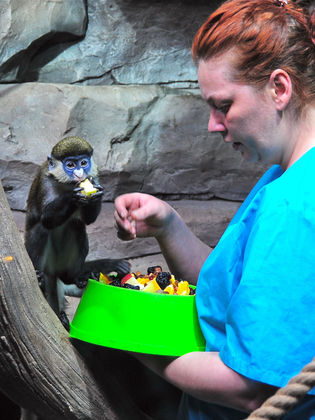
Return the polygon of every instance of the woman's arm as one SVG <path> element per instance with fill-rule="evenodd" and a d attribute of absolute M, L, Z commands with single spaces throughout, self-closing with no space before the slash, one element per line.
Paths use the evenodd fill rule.
<path fill-rule="evenodd" d="M 200 241 L 189 229 L 177 212 L 165 202 L 146 194 L 132 193 L 118 197 L 115 202 L 116 206 L 115 218 L 118 226 L 118 236 L 122 239 L 128 240 L 138 237 L 152 236 L 156 238 L 171 271 L 178 277 L 183 277 L 192 282 L 197 280 L 201 268 L 211 249 Z M 249 412 L 260 406 L 265 399 L 275 391 L 273 387 L 248 379 L 232 370 L 221 361 L 218 353 L 210 352 L 193 352 L 177 358 L 164 357 L 133 353 L 137 359 L 166 380 L 187 393 L 199 399 L 244 411 Z"/>
<path fill-rule="evenodd" d="M 251 412 L 257 408 L 270 396 L 276 391 L 275 387 L 255 381 L 249 379 L 237 373 L 222 362 L 217 352 L 192 352 L 177 358 L 162 357 L 142 354 L 135 354 L 136 358 L 141 362 L 160 376 L 180 389 L 196 398 L 207 402 L 229 407 L 246 412 Z"/>
<path fill-rule="evenodd" d="M 156 238 L 170 270 L 177 278 L 183 278 L 192 284 L 196 284 L 200 270 L 211 251 L 211 249 L 197 238 L 188 227 L 176 211 L 172 208 L 172 217 L 167 227 L 162 234 L 157 236 Z"/>
<path fill-rule="evenodd" d="M 120 196 L 115 201 L 116 210 L 115 217 L 118 228 L 118 235 L 121 239 L 128 240 L 138 237 L 145 237 L 152 236 L 156 238 L 171 271 L 175 276 L 184 278 L 191 283 L 196 283 L 201 267 L 211 251 L 209 247 L 198 239 L 191 231 L 184 222 L 178 213 L 169 205 L 165 202 L 154 197 L 146 194 L 133 193 Z"/>

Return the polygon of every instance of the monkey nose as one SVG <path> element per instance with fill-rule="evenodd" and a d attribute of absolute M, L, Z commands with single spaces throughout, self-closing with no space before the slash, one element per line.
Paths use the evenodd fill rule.
<path fill-rule="evenodd" d="M 75 169 L 73 172 L 75 180 L 76 179 L 80 181 L 84 179 L 85 177 L 84 171 L 81 167 L 80 169 Z"/>

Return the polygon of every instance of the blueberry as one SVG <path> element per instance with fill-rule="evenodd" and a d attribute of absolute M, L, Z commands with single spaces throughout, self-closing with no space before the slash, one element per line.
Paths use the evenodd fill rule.
<path fill-rule="evenodd" d="M 140 287 L 139 286 L 126 283 L 122 286 L 125 288 L 129 289 L 140 290 Z"/>
<path fill-rule="evenodd" d="M 168 272 L 161 272 L 157 274 L 156 281 L 161 289 L 164 290 L 170 283 L 171 274 Z"/>

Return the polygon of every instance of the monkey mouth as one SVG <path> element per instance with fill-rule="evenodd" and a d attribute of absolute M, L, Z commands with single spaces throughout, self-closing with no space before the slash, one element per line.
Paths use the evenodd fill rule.
<path fill-rule="evenodd" d="M 85 180 L 87 178 L 84 176 L 80 177 L 74 176 L 74 181 L 77 182 L 81 182 Z"/>
<path fill-rule="evenodd" d="M 73 171 L 73 177 L 75 181 L 83 181 L 86 177 L 84 170 L 81 168 L 79 169 L 77 169 Z"/>

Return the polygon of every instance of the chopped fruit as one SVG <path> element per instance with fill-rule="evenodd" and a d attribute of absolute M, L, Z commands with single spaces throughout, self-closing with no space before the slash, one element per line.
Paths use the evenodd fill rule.
<path fill-rule="evenodd" d="M 189 285 L 188 281 L 182 280 L 177 280 L 174 275 L 168 272 L 163 272 L 160 266 L 148 267 L 148 274 L 144 275 L 139 270 L 134 273 L 127 273 L 120 281 L 116 272 L 106 274 L 100 273 L 99 281 L 103 283 L 119 287 L 140 290 L 147 292 L 174 295 L 195 295 L 195 287 Z"/>
<path fill-rule="evenodd" d="M 177 294 L 180 295 L 188 295 L 190 294 L 190 290 L 189 285 L 187 281 L 181 281 L 178 283 Z"/>
<path fill-rule="evenodd" d="M 113 271 L 107 274 L 109 277 L 117 277 L 118 275 L 119 274 L 115 271 Z"/>
<path fill-rule="evenodd" d="M 162 272 L 162 267 L 160 266 L 151 266 L 153 267 L 148 267 L 147 270 L 147 274 L 153 274 L 155 275 L 159 273 L 160 272 Z"/>
<path fill-rule="evenodd" d="M 110 284 L 110 285 L 118 287 L 123 287 L 123 285 L 122 285 L 120 280 L 118 279 L 113 280 Z"/>
<path fill-rule="evenodd" d="M 98 189 L 94 187 L 92 183 L 91 183 L 89 179 L 86 179 L 82 182 L 81 182 L 79 186 L 84 189 L 80 192 L 84 195 L 86 195 L 88 196 L 92 194 L 97 192 L 98 190 Z"/>
<path fill-rule="evenodd" d="M 100 273 L 99 280 L 102 283 L 106 284 L 110 284 L 112 282 L 112 278 L 111 280 L 110 277 L 102 273 Z"/>
<path fill-rule="evenodd" d="M 174 287 L 173 284 L 171 284 L 167 286 L 164 290 L 164 292 L 169 293 L 167 294 L 173 295 L 175 290 L 174 291 Z"/>
<path fill-rule="evenodd" d="M 150 277 L 148 276 L 139 276 L 138 278 L 137 276 L 137 281 L 142 284 L 144 285 L 148 283 L 150 281 Z M 151 279 L 152 280 L 154 277 Z"/>
<path fill-rule="evenodd" d="M 142 290 L 144 287 L 144 285 L 139 282 L 136 278 L 132 276 L 132 277 L 127 280 L 123 284 L 121 280 L 121 284 L 125 285 L 123 286 L 130 285 L 135 286 L 140 290 Z"/>
<path fill-rule="evenodd" d="M 145 292 L 155 292 L 159 290 L 161 290 L 161 289 L 155 279 L 153 280 L 152 280 L 148 282 L 146 287 L 142 290 Z"/>
<path fill-rule="evenodd" d="M 132 278 L 135 278 L 133 274 L 131 273 L 126 274 L 121 280 L 121 283 L 122 285 Z"/>
<path fill-rule="evenodd" d="M 136 285 L 128 284 L 128 282 L 126 282 L 123 287 L 129 289 L 140 290 L 140 287 Z"/>
<path fill-rule="evenodd" d="M 156 281 L 162 290 L 163 290 L 170 284 L 170 280 L 171 276 L 170 273 L 166 272 L 160 272 L 157 274 Z"/>

